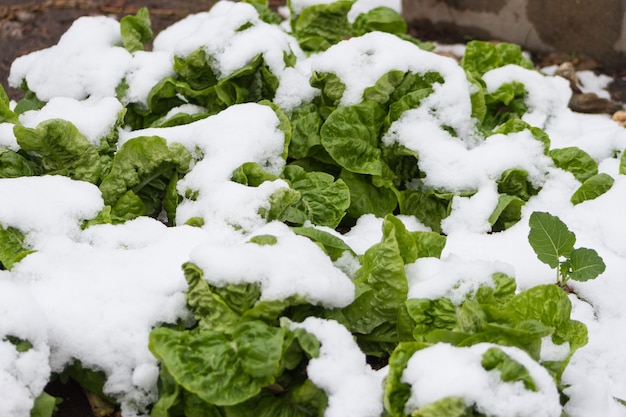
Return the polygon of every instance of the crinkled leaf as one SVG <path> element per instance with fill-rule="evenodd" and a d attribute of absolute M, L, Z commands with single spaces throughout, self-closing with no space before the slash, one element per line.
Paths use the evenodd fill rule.
<path fill-rule="evenodd" d="M 521 292 L 511 299 L 503 310 L 509 315 L 509 319 L 518 324 L 524 321 L 535 320 L 553 329 L 553 340 L 560 345 L 565 341 L 578 341 L 570 346 L 572 351 L 586 343 L 586 326 L 571 325 L 576 322 L 570 319 L 571 309 L 571 303 L 565 292 L 556 285 L 540 285 Z"/>
<path fill-rule="evenodd" d="M 254 410 L 255 417 L 322 417 L 327 406 L 328 402 L 328 398 L 322 389 L 314 385 L 311 381 L 307 379 L 299 385 L 292 387 L 286 392 L 281 392 L 275 393 L 268 389 L 261 392 L 259 396 L 237 405 L 229 407 L 225 407 L 225 417 L 249 417 L 251 410 Z"/>
<path fill-rule="evenodd" d="M 321 146 L 321 142 L 320 131 L 323 121 L 314 104 L 308 104 L 292 112 L 291 120 L 292 132 L 292 139 L 289 148 L 289 156 L 296 159 L 300 159 L 312 155 L 312 150 L 316 147 Z"/>
<path fill-rule="evenodd" d="M 314 71 L 310 78 L 309 82 L 311 86 L 320 89 L 320 100 L 322 106 L 331 107 L 325 111 L 331 111 L 338 106 L 345 90 L 345 85 L 336 74 L 325 72 L 320 72 Z M 327 116 L 324 111 L 323 115 Z"/>
<path fill-rule="evenodd" d="M 450 215 L 453 194 L 446 194 L 438 193 L 432 190 L 406 190 L 400 192 L 399 205 L 401 214 L 414 215 L 422 223 L 436 232 L 441 232 L 441 221 Z"/>
<path fill-rule="evenodd" d="M 423 232 L 419 231 L 417 232 L 412 232 L 412 234 L 417 246 L 417 252 L 418 258 L 429 257 L 433 257 L 440 258 L 446 243 L 447 237 L 435 232 Z"/>
<path fill-rule="evenodd" d="M 144 45 L 152 39 L 153 34 L 151 26 L 150 15 L 148 9 L 145 7 L 141 7 L 134 16 L 130 15 L 124 16 L 120 21 L 120 28 L 123 45 L 125 49 L 132 53 L 144 49 Z"/>
<path fill-rule="evenodd" d="M 148 216 L 156 216 L 161 212 L 169 183 L 174 175 L 182 176 L 188 171 L 191 160 L 191 155 L 183 145 L 176 143 L 168 145 L 165 139 L 155 136 L 143 136 L 131 139 L 125 143 L 115 155 L 110 173 L 103 180 L 100 187 L 105 204 L 114 206 L 120 198 L 130 190 L 144 202 Z"/>
<path fill-rule="evenodd" d="M 340 178 L 349 188 L 350 198 L 350 205 L 347 212 L 350 217 L 356 219 L 365 214 L 373 214 L 379 217 L 382 217 L 394 211 L 398 204 L 396 195 L 392 189 L 383 187 L 377 187 L 373 184 L 370 176 L 366 175 L 356 174 L 344 169 L 341 171 Z"/>
<path fill-rule="evenodd" d="M 553 160 L 556 166 L 573 174 L 575 178 L 581 182 L 583 182 L 598 174 L 598 164 L 587 152 L 577 147 L 568 147 L 564 148 L 554 149 L 550 150 L 549 155 Z"/>
<path fill-rule="evenodd" d="M 141 216 L 147 215 L 147 210 L 146 205 L 142 199 L 133 192 L 133 190 L 129 190 L 124 194 L 111 206 L 106 207 L 111 207 L 110 211 L 111 221 L 113 223 L 122 223 L 126 221 L 134 219 Z"/>
<path fill-rule="evenodd" d="M 550 151 L 551 142 L 549 136 L 541 129 L 537 127 L 530 125 L 521 119 L 513 118 L 498 126 L 490 133 L 497 134 L 502 134 L 506 135 L 512 133 L 520 132 L 525 130 L 529 130 L 535 139 L 542 143 L 546 154 Z"/>
<path fill-rule="evenodd" d="M 278 220 L 283 221 L 286 217 L 291 206 L 298 203 L 301 198 L 301 194 L 296 190 L 289 188 L 280 188 L 271 195 L 268 201 L 270 207 L 261 207 L 259 210 L 259 214 L 268 221 Z"/>
<path fill-rule="evenodd" d="M 188 288 L 185 294 L 188 305 L 198 323 L 198 327 L 217 331 L 221 330 L 225 331 L 234 327 L 241 317 L 232 309 L 224 299 L 214 292 L 209 284 L 204 278 L 203 272 L 200 268 L 193 264 L 188 262 L 183 265 L 183 270 L 188 284 Z M 259 294 L 257 291 L 256 295 L 258 299 Z"/>
<path fill-rule="evenodd" d="M 473 75 L 478 78 L 488 71 L 507 65 L 512 64 L 520 66 L 529 69 L 535 68 L 530 60 L 524 57 L 520 46 L 515 44 L 507 43 L 500 43 L 496 44 L 484 41 L 472 41 L 467 43 L 464 55 L 461 62 L 462 67 Z"/>
<path fill-rule="evenodd" d="M 59 119 L 51 119 L 40 123 L 34 130 L 17 124 L 13 129 L 18 143 L 23 151 L 33 152 L 41 156 L 44 169 L 46 173 L 64 175 L 74 179 L 95 183 L 99 182 L 103 169 L 98 151 L 78 130 L 71 122 Z"/>
<path fill-rule="evenodd" d="M 351 331 L 364 334 L 368 334 L 374 329 L 384 323 L 396 322 L 399 308 L 404 304 L 408 291 L 408 285 L 404 268 L 405 264 L 414 262 L 417 258 L 417 246 L 411 234 L 400 221 L 392 215 L 388 215 L 383 222 L 383 239 L 366 251 L 362 260 L 362 266 L 356 273 L 355 281 L 357 294 L 356 299 L 352 304 L 338 311 L 340 321 L 344 322 Z"/>
<path fill-rule="evenodd" d="M 347 15 L 355 0 L 338 0 L 331 3 L 325 4 L 316 4 L 304 8 L 299 15 L 291 11 L 291 28 L 302 49 L 306 51 L 318 52 L 323 50 L 351 35 L 351 26 L 348 20 Z"/>
<path fill-rule="evenodd" d="M 530 231 L 528 237 L 529 243 L 537 255 L 538 259 L 547 264 L 552 268 L 557 268 L 561 256 L 569 256 L 572 250 L 576 240 L 575 234 L 569 230 L 565 224 L 557 217 L 545 212 L 533 212 L 529 218 Z"/>
<path fill-rule="evenodd" d="M 234 405 L 258 395 L 262 388 L 272 383 L 280 370 L 281 354 L 286 331 L 282 328 L 270 327 L 265 322 L 243 322 L 232 330 L 231 334 L 207 330 L 194 332 L 176 330 L 165 328 L 155 328 L 150 335 L 149 347 L 151 351 L 179 384 L 188 391 L 192 392 L 206 402 L 217 405 Z"/>
<path fill-rule="evenodd" d="M 186 82 L 192 90 L 203 90 L 213 86 L 217 83 L 217 78 L 211 65 L 211 60 L 204 48 L 200 47 L 185 57 L 174 56 L 174 70 L 179 76 L 180 80 Z"/>
<path fill-rule="evenodd" d="M 568 276 L 576 281 L 585 281 L 594 279 L 600 275 L 607 268 L 603 260 L 595 250 L 586 248 L 576 248 L 570 253 L 569 266 L 571 269 Z"/>
<path fill-rule="evenodd" d="M 471 408 L 466 405 L 464 398 L 458 397 L 446 397 L 428 404 L 411 413 L 411 417 L 467 417 L 476 415 L 471 410 Z"/>
<path fill-rule="evenodd" d="M 368 32 L 377 31 L 398 34 L 403 34 L 407 32 L 407 24 L 403 17 L 396 11 L 388 7 L 380 6 L 359 15 L 357 17 L 352 25 L 352 31 L 356 36 L 360 36 Z"/>
<path fill-rule="evenodd" d="M 336 181 L 332 175 L 321 172 L 307 172 L 301 167 L 294 165 L 288 165 L 283 172 L 285 179 L 289 182 L 291 187 L 300 193 L 300 200 L 288 208 L 283 219 L 293 224 L 302 225 L 308 220 L 317 225 L 335 228 L 344 216 L 350 204 L 350 192 L 347 185 L 340 179 Z"/>
<path fill-rule="evenodd" d="M 41 174 L 41 166 L 30 156 L 21 152 L 17 152 L 4 148 L 0 148 L 0 178 L 15 178 L 27 176 L 32 176 Z"/>
<path fill-rule="evenodd" d="M 488 131 L 494 130 L 498 126 L 521 118 L 528 110 L 526 103 L 525 104 L 526 90 L 524 84 L 513 80 L 512 82 L 503 84 L 496 90 L 490 93 L 485 94 L 485 102 L 487 109 L 483 122 L 483 130 Z"/>
<path fill-rule="evenodd" d="M 403 373 L 407 366 L 408 362 L 414 353 L 429 346 L 420 342 L 401 342 L 396 348 L 389 359 L 389 371 L 384 383 L 384 406 L 385 410 L 392 417 L 406 417 L 405 406 L 411 395 L 411 386 L 401 381 Z"/>
<path fill-rule="evenodd" d="M 379 147 L 379 137 L 385 113 L 378 103 L 370 102 L 364 102 L 356 105 L 340 107 L 330 114 L 321 129 L 321 143 L 333 159 L 342 167 L 354 173 L 366 174 L 382 176 L 385 172 L 384 163 L 381 159 L 381 151 Z"/>
<path fill-rule="evenodd" d="M 502 381 L 507 382 L 511 382 L 520 381 L 524 384 L 525 388 L 531 391 L 537 391 L 537 387 L 528 370 L 520 363 L 513 359 L 499 348 L 493 347 L 483 353 L 481 363 L 484 369 L 488 371 L 495 370 L 499 371 Z"/>
<path fill-rule="evenodd" d="M 425 340 L 425 337 L 431 332 L 438 329 L 451 330 L 457 325 L 456 308 L 448 298 L 441 298 L 433 300 L 422 298 L 410 298 L 405 303 L 408 314 L 413 322 L 413 337 L 417 340 Z"/>
<path fill-rule="evenodd" d="M 273 181 L 279 178 L 275 175 L 270 173 L 265 170 L 256 162 L 246 162 L 234 171 L 232 175 L 231 180 L 239 183 L 245 185 L 256 187 L 266 181 Z"/>
<path fill-rule="evenodd" d="M 613 186 L 614 180 L 611 176 L 605 173 L 601 173 L 591 177 L 584 181 L 582 185 L 574 192 L 570 199 L 572 204 L 576 205 L 588 200 L 592 200 L 607 192 Z"/>

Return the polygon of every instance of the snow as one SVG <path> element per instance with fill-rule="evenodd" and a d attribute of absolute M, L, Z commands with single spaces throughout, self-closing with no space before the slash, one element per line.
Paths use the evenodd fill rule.
<path fill-rule="evenodd" d="M 457 255 L 450 255 L 444 259 L 430 258 L 420 258 L 416 262 L 405 267 L 409 288 L 408 298 L 418 298 L 435 299 L 444 297 L 448 298 L 456 305 L 460 305 L 465 299 L 467 295 L 476 291 L 480 286 L 484 285 L 494 288 L 495 284 L 492 278 L 493 274 L 502 273 L 512 276 L 514 272 L 510 265 L 503 263 L 472 260 L 465 260 Z"/>
<path fill-rule="evenodd" d="M 557 168 L 543 153 L 543 146 L 527 131 L 483 138 L 475 131 L 469 98 L 472 87 L 455 61 L 420 49 L 389 34 L 373 33 L 343 41 L 322 53 L 305 57 L 293 39 L 276 27 L 263 23 L 249 4 L 222 1 L 209 12 L 189 16 L 158 34 L 153 51 L 129 53 L 120 46 L 119 23 L 108 17 L 79 18 L 55 46 L 17 59 L 12 67 L 10 81 L 14 87 L 26 82 L 46 106 L 20 115 L 20 122 L 31 128 L 54 117 L 69 120 L 95 145 L 112 130 L 123 104 L 146 105 L 151 87 L 172 73 L 173 56 L 186 56 L 201 46 L 215 58 L 214 72 L 223 78 L 261 53 L 280 83 L 275 102 L 290 111 L 320 93 L 307 83 L 313 71 L 335 73 L 347 86 L 340 103 L 347 105 L 361 102 L 363 91 L 392 69 L 418 73 L 439 72 L 443 79 L 417 109 L 406 111 L 382 139 L 387 144 L 398 143 L 420 154 L 421 183 L 410 184 L 449 191 L 473 191 L 473 196 L 453 198 L 451 214 L 441 224 L 447 240 L 441 259 L 423 258 L 406 267 L 410 298 L 448 297 L 457 304 L 480 285 L 491 285 L 494 272 L 515 276 L 519 290 L 556 281 L 554 271 L 539 261 L 527 242 L 529 216 L 535 211 L 547 211 L 560 217 L 576 235 L 576 246 L 594 248 L 606 262 L 606 271 L 594 281 L 570 283 L 578 297 L 571 296 L 574 317 L 589 328 L 589 343 L 574 354 L 562 380 L 570 399 L 564 408 L 571 417 L 605 416 L 625 417 L 626 409 L 613 399 L 626 399 L 626 344 L 623 272 L 626 268 L 626 178 L 619 173 L 619 159 L 626 146 L 626 132 L 606 116 L 577 114 L 566 108 L 570 93 L 567 81 L 509 65 L 484 74 L 488 92 L 514 80 L 525 84 L 528 111 L 523 120 L 548 132 L 552 149 L 576 145 L 590 154 L 616 181 L 610 190 L 596 199 L 573 206 L 569 198 L 581 184 L 570 174 Z M 217 114 L 183 126 L 120 132 L 119 146 L 134 137 L 156 135 L 185 146 L 194 157 L 191 171 L 178 183 L 178 192 L 185 196 L 176 213 L 178 227 L 168 227 L 147 217 L 116 225 L 95 225 L 83 230 L 82 221 L 94 218 L 104 205 L 97 186 L 60 176 L 0 178 L 0 226 L 20 229 L 33 252 L 0 277 L 0 416 L 25 417 L 52 374 L 76 360 L 91 369 L 107 372 L 106 393 L 121 401 L 124 417 L 140 416 L 155 399 L 159 365 L 146 346 L 151 327 L 189 318 L 183 293 L 187 286 L 180 266 L 188 260 L 198 264 L 212 284 L 259 282 L 265 301 L 298 295 L 326 307 L 346 306 L 355 298 L 351 279 L 359 263 L 348 251 L 333 263 L 318 246 L 280 223 L 268 222 L 258 213 L 268 206 L 268 198 L 289 185 L 281 179 L 250 187 L 231 181 L 232 172 L 246 162 L 255 162 L 275 176 L 283 171 L 285 137 L 270 106 L 249 103 L 233 106 Z M 500 347 L 529 370 L 540 391 L 530 393 L 517 383 L 506 383 L 480 365 L 481 355 L 490 345 L 455 348 L 441 344 L 420 351 L 411 359 L 403 377 L 412 387 L 409 409 L 451 395 L 459 395 L 488 415 L 559 416 L 559 396 L 549 375 L 521 350 Z M 370 369 L 348 330 L 336 322 L 311 318 L 293 326 L 314 334 L 321 343 L 321 356 L 309 361 L 309 378 L 330 396 L 325 416 L 379 416 L 382 411 L 382 383 L 384 372 Z M 531 182 L 542 190 L 524 205 L 520 222 L 503 232 L 491 233 L 488 219 L 498 202 L 495 182 L 505 170 L 515 167 L 528 171 Z M 342 238 L 358 256 L 380 241 L 382 219 L 366 214 Z M 0 149 L 19 150 L 10 122 L 0 124 Z M 543 340 L 542 359 L 562 358 L 568 347 Z M 599 92 L 606 84 L 605 78 L 579 73 L 585 88 Z M 399 216 L 409 231 L 430 230 L 411 216 Z M 265 234 L 276 236 L 276 245 L 264 246 L 249 242 L 251 237 Z M 7 335 L 31 341 L 33 348 L 18 353 Z M 351 13 L 362 12 L 384 2 L 363 0 L 356 2 Z M 293 52 L 299 60 L 294 68 L 285 67 L 283 52 Z M 195 216 L 204 218 L 202 228 L 182 225 Z M 175 110 L 191 114 L 203 110 L 188 103 Z M 115 90 L 124 79 L 128 87 L 120 103 Z M 324 1 L 291 1 L 296 9 Z M 399 11 L 400 2 L 384 3 Z"/>
<path fill-rule="evenodd" d="M 311 359 L 307 367 L 307 373 L 312 382 L 324 390 L 328 397 L 328 406 L 324 413 L 324 417 L 375 417 L 380 416 L 383 410 L 382 404 L 384 371 L 374 371 L 365 361 L 365 355 L 361 352 L 352 335 L 345 327 L 335 321 L 309 317 L 301 323 L 292 323 L 291 328 L 302 328 L 315 336 L 321 344 L 319 357 Z"/>
<path fill-rule="evenodd" d="M 55 97 L 68 97 L 80 100 L 90 97 L 115 97 L 115 91 L 131 61 L 131 54 L 121 47 L 120 23 L 111 18 L 98 16 L 94 17 L 83 17 L 76 20 L 55 46 L 23 56 L 15 60 L 11 68 L 9 79 L 10 86 L 18 88 L 24 81 L 40 100 L 48 101 Z"/>
<path fill-rule="evenodd" d="M 475 405 L 478 412 L 495 417 L 557 417 L 561 415 L 561 411 L 559 395 L 551 375 L 525 352 L 515 348 L 483 343 L 467 347 L 454 347 L 442 342 L 417 352 L 411 357 L 402 375 L 401 381 L 411 385 L 411 396 L 407 402 L 406 409 L 407 415 L 429 403 L 448 397 L 462 397 L 467 406 Z M 487 371 L 481 366 L 482 356 L 489 348 L 496 346 L 511 358 L 524 366 L 535 383 L 537 391 L 527 390 L 521 381 L 509 382 L 502 381 L 498 370 Z"/>
<path fill-rule="evenodd" d="M 190 260 L 204 271 L 208 281 L 219 287 L 229 284 L 250 283 L 261 283 L 261 300 L 279 300 L 298 295 L 305 297 L 312 304 L 319 304 L 332 308 L 344 307 L 354 301 L 354 284 L 344 273 L 333 265 L 330 259 L 317 245 L 308 238 L 295 235 L 284 223 L 274 222 L 258 230 L 258 235 L 268 234 L 277 237 L 277 243 L 273 245 L 262 245 L 244 242 L 233 244 L 218 243 L 199 247 L 193 250 L 190 255 Z"/>
<path fill-rule="evenodd" d="M 257 55 L 262 54 L 266 64 L 275 75 L 279 76 L 285 68 L 284 53 L 296 52 L 297 56 L 304 56 L 296 41 L 276 26 L 261 21 L 255 9 L 250 4 L 225 1 L 219 1 L 210 11 L 189 16 L 165 29 L 154 38 L 154 52 L 167 51 L 184 58 L 201 47 L 213 59 L 212 68 L 218 78 L 223 78 L 252 61 Z M 243 30 L 238 30 L 249 23 L 251 26 Z"/>
<path fill-rule="evenodd" d="M 38 124 L 44 121 L 54 119 L 63 119 L 69 121 L 75 125 L 78 129 L 87 139 L 91 143 L 96 147 L 100 146 L 101 139 L 109 135 L 114 132 L 119 113 L 123 110 L 123 106 L 116 98 L 110 97 L 105 97 L 99 98 L 95 97 L 80 101 L 73 98 L 65 97 L 54 97 L 39 110 L 30 110 L 20 115 L 19 120 L 25 127 L 36 128 Z"/>

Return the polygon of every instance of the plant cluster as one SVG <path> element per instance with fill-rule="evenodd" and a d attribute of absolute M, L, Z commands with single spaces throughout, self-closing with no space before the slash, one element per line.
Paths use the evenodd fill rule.
<path fill-rule="evenodd" d="M 356 356 L 356 365 L 346 366 L 343 384 L 367 386 L 375 404 L 364 413 L 389 416 L 439 417 L 503 415 L 481 399 L 452 395 L 429 402 L 416 400 L 421 353 L 445 351 L 475 356 L 478 371 L 537 403 L 547 403 L 545 415 L 559 416 L 567 399 L 560 379 L 575 351 L 587 343 L 586 325 L 571 319 L 571 302 L 566 292 L 557 285 L 542 285 L 519 291 L 514 277 L 496 271 L 459 296 L 451 296 L 462 284 L 456 281 L 446 294 L 435 297 L 410 295 L 411 266 L 426 258 L 440 258 L 446 245 L 445 224 L 456 202 L 476 196 L 480 186 L 439 184 L 416 138 L 455 145 L 468 153 L 507 142 L 536 150 L 538 165 L 504 162 L 480 181 L 497 195 L 484 233 L 501 233 L 519 224 L 526 203 L 540 192 L 549 165 L 571 172 L 581 184 L 570 199 L 574 205 L 596 198 L 611 188 L 614 179 L 599 172 L 595 161 L 580 148 L 552 149 L 540 122 L 533 124 L 522 119 L 536 110 L 529 103 L 529 92 L 521 79 L 498 81 L 499 69 L 536 74 L 517 45 L 470 42 L 460 65 L 431 53 L 433 46 L 411 38 L 398 11 L 382 6 L 348 19 L 354 0 L 308 3 L 292 1 L 287 23 L 268 9 L 267 2 L 250 0 L 237 5 L 222 1 L 205 16 L 231 22 L 229 47 L 236 48 L 236 37 L 267 31 L 278 41 L 279 61 L 266 49 L 256 51 L 239 67 L 206 45 L 189 44 L 174 56 L 168 72 L 154 81 L 142 99 L 131 70 L 114 87 L 113 115 L 103 134 L 91 135 L 68 118 L 53 117 L 27 127 L 28 112 L 43 111 L 55 101 L 39 91 L 26 77 L 20 80 L 27 97 L 14 104 L 0 90 L 0 122 L 11 125 L 16 146 L 0 146 L 0 180 L 54 175 L 92 184 L 102 194 L 103 208 L 95 215 L 82 218 L 81 231 L 105 225 L 122 225 L 148 215 L 172 228 L 193 226 L 213 234 L 216 221 L 230 229 L 238 242 L 198 247 L 182 267 L 188 288 L 184 293 L 189 315 L 177 321 L 161 323 L 150 332 L 149 350 L 159 362 L 158 395 L 152 404 L 134 404 L 154 417 L 327 416 L 358 410 L 359 404 L 337 405 L 353 398 L 323 374 Z M 529 242 L 540 260 L 556 270 L 559 285 L 596 278 L 606 267 L 594 250 L 574 247 L 576 237 L 557 217 L 537 211 L 530 216 Z M 323 63 L 334 51 L 353 48 L 377 66 L 385 46 L 418 57 L 407 64 L 379 71 L 373 82 L 347 77 Z M 285 284 L 282 291 L 272 291 L 275 278 L 283 272 L 266 264 L 290 262 L 302 269 L 308 256 L 336 270 L 326 294 L 306 283 Z M 0 220 L 0 268 L 10 272 L 37 250 L 34 233 Z M 153 38 L 147 9 L 120 20 L 120 48 L 138 60 L 158 55 L 143 48 Z M 221 127 L 246 114 L 265 117 L 281 140 L 277 143 L 260 136 L 243 142 Z M 342 235 L 368 214 L 382 218 L 382 239 L 359 254 Z M 251 216 L 214 218 L 213 198 L 232 190 L 256 197 Z M 76 363 L 56 377 L 71 378 L 112 401 L 105 388 L 107 375 Z M 290 76 L 302 72 L 303 61 L 312 66 L 306 92 L 292 101 L 284 92 Z M 51 416 L 55 399 L 40 391 L 31 415 Z M 217 268 L 220 258 L 257 260 L 255 267 L 230 270 Z M 215 150 L 221 146 L 230 149 L 259 147 L 259 152 L 231 159 Z M 7 333 L 2 339 L 21 353 L 33 348 L 27 341 Z M 444 98 L 461 86 L 460 105 L 457 109 Z M 407 139 L 400 124 L 412 118 L 417 121 Z M 404 220 L 414 217 L 426 230 L 411 231 Z M 562 355 L 548 355 L 546 346 L 559 347 Z M 96 95 L 91 91 L 75 101 L 85 103 Z M 347 288 L 347 297 L 325 295 Z M 202 133 L 217 132 L 206 141 Z M 619 173 L 626 173 L 624 157 Z M 224 170 L 220 158 L 229 159 Z"/>

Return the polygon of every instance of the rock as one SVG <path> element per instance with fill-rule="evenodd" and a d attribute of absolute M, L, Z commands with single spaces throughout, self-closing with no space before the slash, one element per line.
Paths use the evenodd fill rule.
<path fill-rule="evenodd" d="M 612 117 L 612 120 L 616 121 L 619 125 L 625 128 L 626 128 L 626 111 L 622 110 L 618 110 L 620 111 L 615 112 Z"/>
<path fill-rule="evenodd" d="M 564 62 L 558 66 L 554 73 L 555 76 L 559 76 L 566 79 L 570 82 L 570 87 L 574 93 L 581 93 L 579 86 L 579 81 L 574 64 L 571 62 Z"/>
<path fill-rule="evenodd" d="M 598 97 L 595 93 L 582 93 L 578 94 L 573 94 L 570 100 L 569 105 L 570 109 L 577 112 L 599 114 L 603 113 L 608 114 L 613 114 L 618 111 L 623 109 L 623 106 L 619 103 L 614 102 L 610 100 Z"/>

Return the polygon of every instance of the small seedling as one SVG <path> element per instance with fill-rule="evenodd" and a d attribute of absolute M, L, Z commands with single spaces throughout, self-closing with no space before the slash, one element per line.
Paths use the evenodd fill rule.
<path fill-rule="evenodd" d="M 545 212 L 532 212 L 529 221 L 530 231 L 528 237 L 529 243 L 537 255 L 538 259 L 547 264 L 557 272 L 557 282 L 559 286 L 565 287 L 570 279 L 577 281 L 585 281 L 594 279 L 602 273 L 606 267 L 602 259 L 595 250 L 586 248 L 574 248 L 576 237 L 558 217 Z"/>

